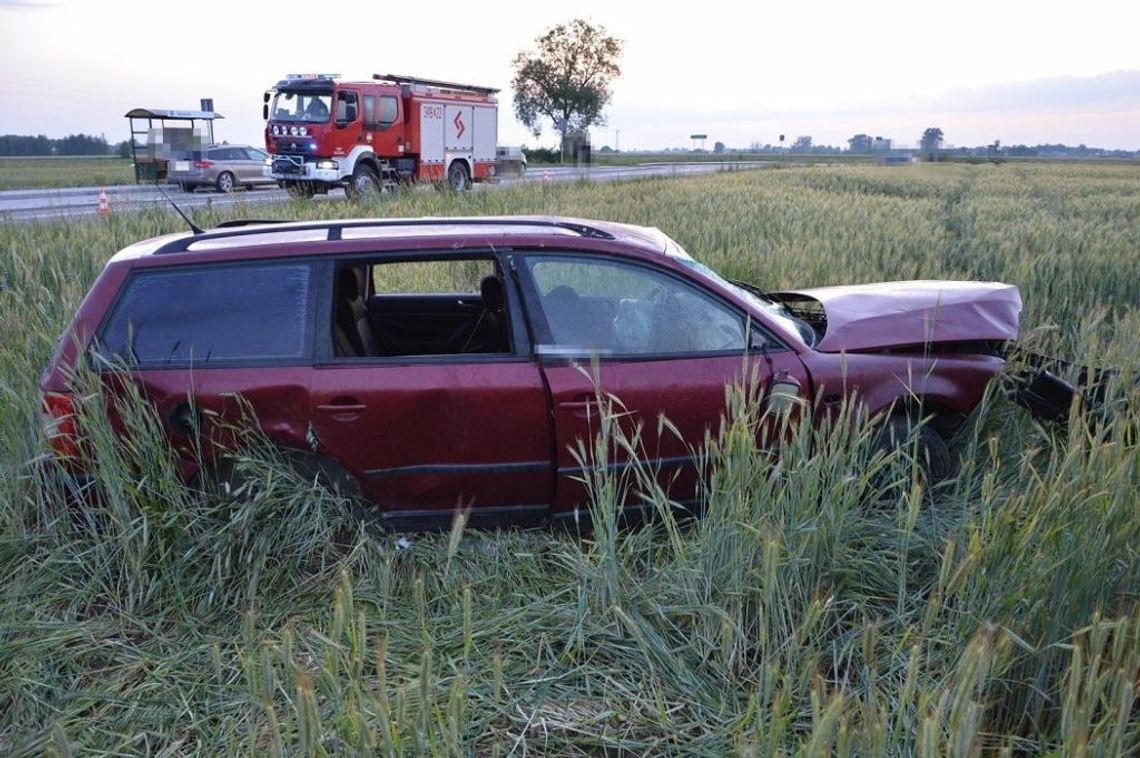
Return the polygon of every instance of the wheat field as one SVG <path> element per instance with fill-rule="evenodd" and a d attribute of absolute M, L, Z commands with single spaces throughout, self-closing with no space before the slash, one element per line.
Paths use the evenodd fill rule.
<path fill-rule="evenodd" d="M 647 493 L 663 514 L 653 527 L 622 531 L 613 526 L 623 487 L 603 465 L 587 478 L 594 501 L 590 534 L 469 531 L 403 536 L 362 529 L 347 502 L 296 475 L 253 434 L 243 455 L 251 490 L 241 499 L 198 493 L 180 485 L 154 418 L 136 401 L 121 408 L 134 431 L 129 443 L 114 437 L 96 405 L 83 421 L 101 496 L 76 503 L 64 475 L 43 463 L 37 382 L 61 332 L 107 257 L 132 242 L 183 227 L 167 210 L 57 223 L 0 223 L 0 681 L 0 753 L 11 755 L 831 755 L 1140 755 L 1140 389 L 1140 166 L 1028 164 L 804 167 L 598 185 L 530 186 L 465 194 L 412 192 L 363 204 L 293 202 L 196 214 L 202 227 L 235 217 L 411 216 L 552 213 L 657 226 L 719 272 L 769 289 L 912 278 L 987 279 L 1018 284 L 1025 302 L 1022 342 L 1036 350 L 1118 371 L 1102 412 L 1062 430 L 1039 426 L 996 388 L 953 443 L 959 474 L 927 492 L 907 451 L 875 456 L 868 433 L 851 425 L 790 428 L 777 459 L 756 452 L 754 387 L 733 390 L 726 418 L 707 440 L 707 515 L 697 523 L 676 523 L 660 493 Z M 586 461 L 606 459 L 608 446 L 639 442 L 611 422 L 579 451 Z M 886 476 L 893 496 L 868 502 L 863 485 Z"/>

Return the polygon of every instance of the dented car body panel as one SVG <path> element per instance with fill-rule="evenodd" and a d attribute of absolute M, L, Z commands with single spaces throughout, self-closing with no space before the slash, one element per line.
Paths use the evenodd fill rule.
<path fill-rule="evenodd" d="M 76 445 L 59 438 L 76 432 L 63 421 L 78 403 L 71 377 L 84 364 L 102 372 L 121 364 L 152 406 L 187 476 L 235 443 L 238 425 L 251 417 L 275 446 L 321 462 L 393 520 L 444 524 L 457 509 L 471 509 L 473 523 L 537 523 L 571 516 L 588 504 L 581 451 L 597 432 L 602 398 L 615 398 L 622 428 L 640 432 L 639 444 L 672 499 L 688 504 L 699 498 L 696 450 L 722 423 L 727 385 L 758 381 L 764 404 L 775 386 L 782 404 L 826 417 L 854 398 L 871 417 L 902 413 L 938 417 L 937 429 L 948 434 L 979 402 L 1004 363 L 992 345 L 1016 338 L 1020 299 L 1015 286 L 994 283 L 912 282 L 802 290 L 773 296 L 726 282 L 656 229 L 552 216 L 460 219 L 365 219 L 237 226 L 140 242 L 113 257 L 86 297 L 41 383 L 57 451 L 74 453 Z M 629 461 L 618 451 L 606 465 L 622 467 Z"/>
<path fill-rule="evenodd" d="M 817 351 L 828 352 L 877 350 L 913 346 L 934 346 L 957 342 L 1010 341 L 1017 340 L 1021 299 L 1017 287 L 1008 284 L 988 282 L 924 281 L 905 281 L 799 290 L 777 293 L 773 297 L 790 304 L 801 304 L 805 301 L 814 301 L 822 306 L 826 322 L 821 339 L 813 346 Z"/>

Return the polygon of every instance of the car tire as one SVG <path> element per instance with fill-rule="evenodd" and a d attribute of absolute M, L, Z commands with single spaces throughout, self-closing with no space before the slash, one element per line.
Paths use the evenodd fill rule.
<path fill-rule="evenodd" d="M 228 172 L 222 172 L 218 177 L 215 184 L 217 189 L 219 192 L 228 193 L 232 192 L 238 187 L 233 174 L 227 171 Z"/>
<path fill-rule="evenodd" d="M 378 196 L 381 192 L 381 185 L 375 172 L 368 164 L 361 164 L 356 167 L 346 187 L 346 195 L 352 200 L 370 199 Z"/>
<path fill-rule="evenodd" d="M 874 453 L 889 453 L 902 448 L 908 455 L 913 451 L 918 457 L 917 461 L 922 479 L 927 488 L 949 479 L 954 473 L 953 460 L 945 439 L 928 423 L 924 423 L 915 430 L 917 447 L 912 447 L 912 443 L 908 441 L 914 423 L 906 416 L 893 416 L 883 422 L 872 444 Z M 897 488 L 879 476 L 873 483 L 883 499 L 891 498 L 898 493 Z"/>
<path fill-rule="evenodd" d="M 316 190 L 312 182 L 296 181 L 285 182 L 284 187 L 291 198 L 305 200 L 310 199 L 316 194 Z"/>
<path fill-rule="evenodd" d="M 447 186 L 454 191 L 465 191 L 471 189 L 471 178 L 466 163 L 461 160 L 454 160 L 448 168 L 447 175 Z"/>

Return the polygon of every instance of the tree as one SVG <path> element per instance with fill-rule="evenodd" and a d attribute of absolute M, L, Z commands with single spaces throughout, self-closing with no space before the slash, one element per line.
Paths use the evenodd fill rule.
<path fill-rule="evenodd" d="M 714 145 L 714 153 L 719 154 L 723 154 L 726 149 L 726 145 L 721 141 L 716 141 Z"/>
<path fill-rule="evenodd" d="M 870 153 L 874 145 L 874 139 L 869 135 L 860 133 L 847 140 L 849 145 L 849 152 L 854 153 Z"/>
<path fill-rule="evenodd" d="M 549 118 L 564 143 L 568 132 L 583 131 L 591 126 L 601 126 L 606 123 L 602 111 L 612 98 L 611 83 L 621 72 L 619 62 L 624 42 L 609 35 L 601 25 L 594 26 L 582 19 L 575 19 L 566 24 L 558 24 L 536 39 L 536 49 L 520 51 L 513 61 L 514 74 L 512 86 L 514 92 L 516 117 L 537 137 L 541 134 L 544 117 Z"/>
<path fill-rule="evenodd" d="M 943 136 L 943 131 L 937 127 L 928 127 L 923 133 L 920 144 L 922 152 L 926 155 L 928 160 L 937 160 L 938 153 L 942 146 Z"/>
<path fill-rule="evenodd" d="M 812 138 L 809 134 L 797 137 L 791 148 L 791 152 L 808 153 L 812 151 Z"/>

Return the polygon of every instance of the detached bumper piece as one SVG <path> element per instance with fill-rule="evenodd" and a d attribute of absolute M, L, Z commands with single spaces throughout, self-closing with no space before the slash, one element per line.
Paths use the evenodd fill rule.
<path fill-rule="evenodd" d="M 1073 401 L 1079 394 L 1077 388 L 1046 369 L 1035 371 L 1026 370 L 1014 375 L 1020 386 L 1013 390 L 1012 397 L 1015 402 L 1029 410 L 1034 416 L 1045 422 L 1067 425 Z"/>
<path fill-rule="evenodd" d="M 1103 410 L 1108 384 L 1117 376 L 1115 371 L 1076 366 L 1070 362 L 1013 347 L 1005 357 L 1011 368 L 1006 374 L 1012 384 L 1010 395 L 1015 402 L 1028 410 L 1039 420 L 1062 426 L 1068 426 L 1071 410 L 1076 400 L 1087 412 L 1098 413 Z M 1060 374 L 1076 377 L 1076 384 L 1063 379 Z"/>

